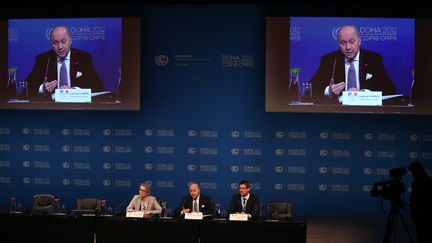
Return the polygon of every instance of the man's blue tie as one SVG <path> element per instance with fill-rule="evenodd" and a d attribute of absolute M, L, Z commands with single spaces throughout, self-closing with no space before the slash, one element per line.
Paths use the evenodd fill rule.
<path fill-rule="evenodd" d="M 67 70 L 65 62 L 65 60 L 64 58 L 59 60 L 61 61 L 60 76 L 59 87 L 65 86 L 69 86 L 67 74 Z"/>
<path fill-rule="evenodd" d="M 348 72 L 348 79 L 347 88 L 348 90 L 353 87 L 357 88 L 356 77 L 356 72 L 354 62 L 354 60 L 352 60 L 348 62 L 350 63 L 350 64 Z"/>

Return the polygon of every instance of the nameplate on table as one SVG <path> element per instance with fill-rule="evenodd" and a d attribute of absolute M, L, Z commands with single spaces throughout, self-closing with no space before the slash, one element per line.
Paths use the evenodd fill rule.
<path fill-rule="evenodd" d="M 233 213 L 235 214 L 230 214 L 229 219 L 231 221 L 248 221 L 248 215 L 243 213 L 243 214 L 238 213 L 238 214 Z"/>
<path fill-rule="evenodd" d="M 188 213 L 185 213 L 185 219 L 198 220 L 202 220 L 203 218 L 203 213 L 201 212 L 192 212 Z"/>
<path fill-rule="evenodd" d="M 86 103 L 91 102 L 91 89 L 75 89 L 71 88 L 73 89 L 56 89 L 55 91 L 54 98 L 55 102 L 72 103 Z"/>
<path fill-rule="evenodd" d="M 143 218 L 144 216 L 144 211 L 128 211 L 126 214 L 126 218 Z"/>
<path fill-rule="evenodd" d="M 342 105 L 361 106 L 381 106 L 382 104 L 382 92 L 380 91 L 343 91 L 342 96 Z"/>

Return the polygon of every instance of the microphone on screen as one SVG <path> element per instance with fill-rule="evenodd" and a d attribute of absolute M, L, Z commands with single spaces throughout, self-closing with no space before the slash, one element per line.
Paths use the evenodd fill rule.
<path fill-rule="evenodd" d="M 334 83 L 334 78 L 335 70 L 337 59 L 335 56 L 333 59 L 333 66 L 332 73 L 329 85 L 329 97 L 332 98 L 332 91 L 331 87 Z"/>

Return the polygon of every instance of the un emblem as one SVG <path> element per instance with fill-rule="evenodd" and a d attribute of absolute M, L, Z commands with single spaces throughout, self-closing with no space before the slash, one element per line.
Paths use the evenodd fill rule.
<path fill-rule="evenodd" d="M 145 130 L 144 134 L 145 132 L 145 136 L 152 136 L 153 134 L 153 130 L 152 129 L 149 129 Z"/>
<path fill-rule="evenodd" d="M 275 137 L 280 139 L 283 138 L 284 138 L 284 132 L 282 131 L 278 131 L 275 133 Z"/>
<path fill-rule="evenodd" d="M 232 131 L 231 134 L 232 138 L 239 138 L 240 134 L 240 132 L 238 131 Z"/>
<path fill-rule="evenodd" d="M 68 186 L 70 185 L 70 180 L 68 179 L 63 179 L 62 181 L 63 185 Z"/>
<path fill-rule="evenodd" d="M 324 149 L 321 149 L 319 152 L 320 156 L 323 157 L 327 156 L 328 154 L 328 150 Z"/>
<path fill-rule="evenodd" d="M 279 183 L 278 183 L 274 185 L 275 190 L 282 190 L 283 188 L 283 184 Z"/>
<path fill-rule="evenodd" d="M 232 148 L 234 149 L 231 149 L 231 154 L 235 156 L 239 155 L 240 150 L 236 148 Z"/>
<path fill-rule="evenodd" d="M 238 189 L 238 183 L 231 183 L 231 186 L 230 184 L 231 189 L 235 190 Z"/>
<path fill-rule="evenodd" d="M 239 166 L 238 165 L 234 165 L 232 166 L 231 167 L 231 172 L 237 173 L 239 170 Z"/>
<path fill-rule="evenodd" d="M 188 136 L 191 137 L 195 137 L 197 133 L 196 130 L 189 130 L 188 132 Z"/>
<path fill-rule="evenodd" d="M 326 191 L 327 189 L 327 185 L 323 184 L 320 184 L 318 187 L 319 191 Z"/>

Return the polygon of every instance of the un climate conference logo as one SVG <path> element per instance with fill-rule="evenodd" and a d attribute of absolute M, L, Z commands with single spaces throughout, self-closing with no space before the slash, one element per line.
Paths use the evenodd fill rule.
<path fill-rule="evenodd" d="M 29 161 L 23 161 L 22 163 L 23 167 L 27 168 L 31 167 L 31 162 Z"/>
<path fill-rule="evenodd" d="M 319 191 L 326 191 L 327 189 L 327 185 L 323 184 L 320 184 L 318 187 Z"/>
<path fill-rule="evenodd" d="M 187 170 L 191 172 L 196 171 L 196 166 L 194 164 L 190 164 L 188 165 L 187 166 Z"/>
<path fill-rule="evenodd" d="M 319 173 L 322 174 L 327 174 L 328 172 L 328 168 L 326 167 L 320 167 L 319 169 Z"/>
<path fill-rule="evenodd" d="M 339 31 L 341 27 L 339 26 L 335 27 L 332 29 L 332 35 L 333 39 L 337 41 L 338 40 L 337 35 L 337 34 Z"/>
<path fill-rule="evenodd" d="M 239 166 L 235 165 L 234 165 L 230 167 L 231 171 L 232 172 L 237 173 L 239 170 Z"/>
<path fill-rule="evenodd" d="M 279 183 L 278 183 L 274 185 L 275 190 L 282 190 L 283 188 L 283 184 Z"/>
<path fill-rule="evenodd" d="M 238 131 L 232 131 L 231 134 L 232 138 L 239 138 L 240 136 L 240 132 Z"/>
<path fill-rule="evenodd" d="M 64 128 L 66 129 L 62 129 L 62 135 L 67 136 L 70 134 L 70 129 Z"/>
<path fill-rule="evenodd" d="M 232 187 L 230 188 L 234 190 L 238 189 L 238 185 L 239 187 L 238 183 L 231 183 L 230 187 Z"/>
<path fill-rule="evenodd" d="M 197 133 L 197 131 L 195 130 L 189 130 L 188 132 L 188 136 L 191 137 L 195 137 Z"/>
<path fill-rule="evenodd" d="M 70 185 L 70 180 L 68 179 L 63 179 L 62 182 L 63 185 L 68 186 Z"/>
<path fill-rule="evenodd" d="M 169 59 L 167 55 L 161 55 L 163 54 L 155 56 L 155 63 L 159 66 L 164 66 L 168 64 L 169 60 Z"/>

